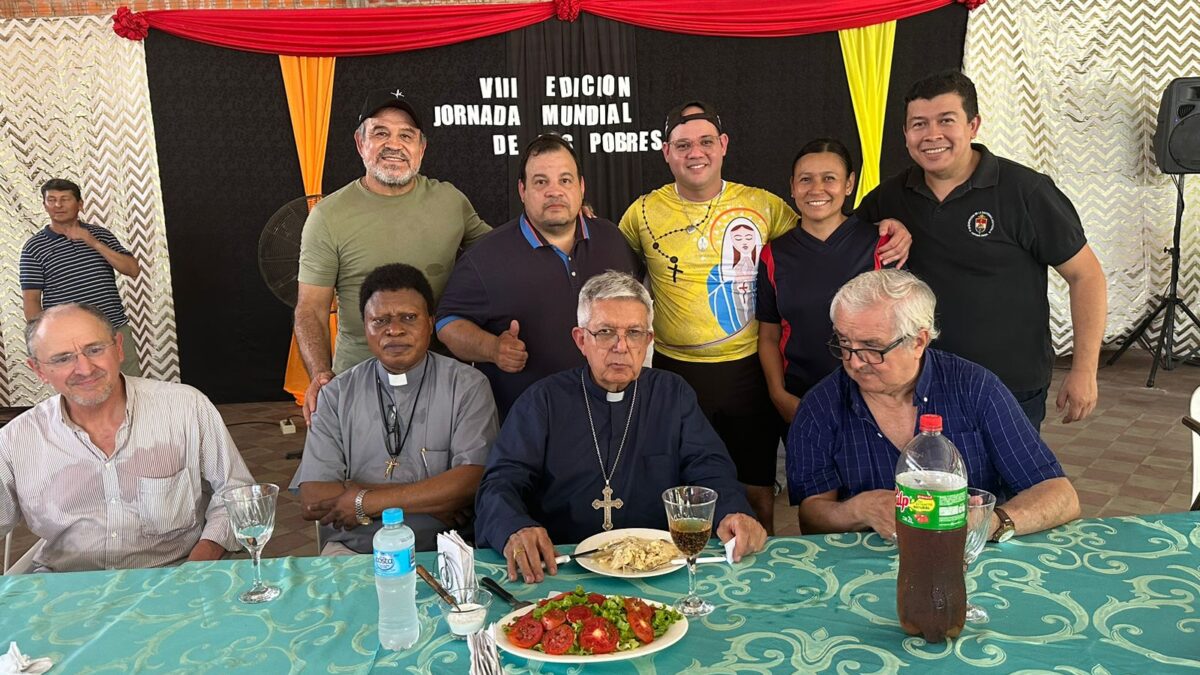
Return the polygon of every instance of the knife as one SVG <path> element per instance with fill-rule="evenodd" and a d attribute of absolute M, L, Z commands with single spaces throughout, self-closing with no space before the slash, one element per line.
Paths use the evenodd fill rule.
<path fill-rule="evenodd" d="M 603 551 L 607 549 L 608 545 L 596 547 L 583 551 L 570 554 L 570 558 L 577 558 L 589 556 Z"/>
<path fill-rule="evenodd" d="M 531 602 L 519 600 L 490 577 L 484 576 L 480 580 L 482 584 L 510 605 L 515 609 L 521 609 L 533 606 Z"/>

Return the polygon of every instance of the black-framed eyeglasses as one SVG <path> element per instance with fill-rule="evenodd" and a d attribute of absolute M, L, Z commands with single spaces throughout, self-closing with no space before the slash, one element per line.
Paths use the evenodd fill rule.
<path fill-rule="evenodd" d="M 831 336 L 830 341 L 827 345 L 831 354 L 842 361 L 849 361 L 853 355 L 857 355 L 859 359 L 868 364 L 875 365 L 882 364 L 887 353 L 895 349 L 912 336 L 906 335 L 900 337 L 883 348 L 854 348 L 841 344 L 841 338 L 836 333 Z"/>
<path fill-rule="evenodd" d="M 624 330 L 605 328 L 593 331 L 585 327 L 580 327 L 591 335 L 599 346 L 609 348 L 616 345 L 622 335 L 629 345 L 639 347 L 646 344 L 650 336 L 650 331 L 639 329 L 630 329 Z"/>

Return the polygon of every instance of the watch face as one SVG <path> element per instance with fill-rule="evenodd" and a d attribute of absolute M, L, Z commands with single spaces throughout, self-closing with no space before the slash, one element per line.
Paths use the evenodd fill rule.
<path fill-rule="evenodd" d="M 998 543 L 1002 543 L 1007 541 L 1013 537 L 1015 533 L 1015 528 L 1008 527 L 1003 529 L 998 533 L 997 540 Z"/>

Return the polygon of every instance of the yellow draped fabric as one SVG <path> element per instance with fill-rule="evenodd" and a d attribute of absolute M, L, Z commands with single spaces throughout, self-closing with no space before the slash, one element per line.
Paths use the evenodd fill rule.
<path fill-rule="evenodd" d="M 856 206 L 880 181 L 880 162 L 888 89 L 894 44 L 895 20 L 869 26 L 839 31 L 839 38 L 863 154 L 862 168 L 859 173 Z"/>
<path fill-rule="evenodd" d="M 335 64 L 335 57 L 302 57 L 279 55 L 280 63 L 301 171 L 305 195 L 317 195 L 321 193 L 329 123 Z M 296 339 L 293 333 L 283 388 L 295 397 L 297 404 L 301 405 L 310 379 L 301 359 Z M 336 334 L 336 314 L 330 313 L 331 351 L 333 338 Z M 310 198 L 309 205 L 310 210 L 315 202 Z"/>

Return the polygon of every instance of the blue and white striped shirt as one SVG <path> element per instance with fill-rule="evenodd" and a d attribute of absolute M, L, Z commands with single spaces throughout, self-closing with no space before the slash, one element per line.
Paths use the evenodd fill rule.
<path fill-rule="evenodd" d="M 95 306 L 103 312 L 116 329 L 129 323 L 115 283 L 115 270 L 103 256 L 84 242 L 73 240 L 46 227 L 31 237 L 23 246 L 20 259 L 20 283 L 22 290 L 42 290 L 42 309 L 73 302 L 84 303 Z M 129 251 L 125 249 L 110 231 L 102 227 L 79 222 L 99 241 L 117 253 L 128 255 Z"/>
<path fill-rule="evenodd" d="M 993 492 L 1001 502 L 1046 479 L 1065 476 L 1061 465 L 1023 413 L 1010 392 L 995 375 L 982 366 L 940 350 L 927 349 L 913 398 L 919 414 L 939 414 L 943 421 L 943 434 L 956 445 L 967 467 L 969 485 Z M 837 489 L 839 501 L 869 490 L 894 488 L 899 451 L 882 433 L 854 381 L 840 367 L 807 392 L 795 416 L 787 440 L 787 473 L 790 502 L 796 506 L 808 497 Z"/>

